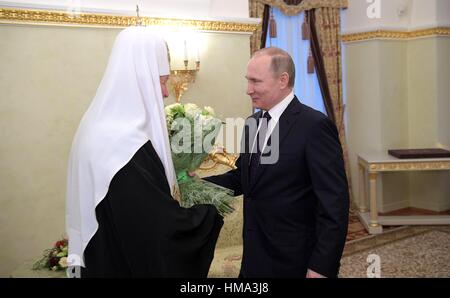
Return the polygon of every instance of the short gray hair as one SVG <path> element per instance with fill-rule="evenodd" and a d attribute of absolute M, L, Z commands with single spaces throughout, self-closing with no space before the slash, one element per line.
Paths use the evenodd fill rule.
<path fill-rule="evenodd" d="M 253 54 L 252 58 L 256 56 L 265 55 L 271 57 L 271 65 L 270 67 L 273 73 L 278 76 L 285 72 L 288 74 L 289 78 L 288 86 L 292 88 L 294 87 L 295 77 L 295 66 L 292 57 L 287 52 L 282 49 L 275 47 L 267 47 L 269 48 L 264 48 L 257 51 Z"/>

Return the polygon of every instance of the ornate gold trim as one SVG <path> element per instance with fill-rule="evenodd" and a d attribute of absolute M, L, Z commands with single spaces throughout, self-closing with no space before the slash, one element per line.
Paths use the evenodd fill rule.
<path fill-rule="evenodd" d="M 446 27 L 438 27 L 436 28 L 426 29 L 407 32 L 397 31 L 378 30 L 374 31 L 342 35 L 341 38 L 342 42 L 350 42 L 370 40 L 377 39 L 400 40 L 407 40 L 417 38 L 429 37 L 434 36 L 450 36 L 450 28 Z"/>
<path fill-rule="evenodd" d="M 104 14 L 82 13 L 71 16 L 68 12 L 56 11 L 18 9 L 0 8 L 0 23 L 15 24 L 30 24 L 53 25 L 60 25 L 106 27 L 126 27 L 136 25 L 136 17 L 132 16 L 121 16 Z M 232 22 L 214 21 L 194 20 L 174 19 L 158 18 L 140 17 L 143 26 L 161 26 L 186 27 L 195 30 L 205 31 L 234 32 L 252 33 L 261 25 L 253 24 Z"/>
<path fill-rule="evenodd" d="M 360 157 L 359 156 L 358 162 L 362 167 L 369 171 L 369 173 L 383 172 L 406 171 L 413 171 L 418 170 L 422 171 L 433 170 L 450 170 L 450 160 L 446 161 L 421 161 L 399 162 L 368 162 Z"/>
<path fill-rule="evenodd" d="M 370 172 L 395 171 L 403 171 L 420 170 L 424 171 L 425 170 L 450 170 L 450 161 L 446 162 L 442 162 L 414 162 L 394 163 L 390 163 L 370 164 L 369 169 Z"/>

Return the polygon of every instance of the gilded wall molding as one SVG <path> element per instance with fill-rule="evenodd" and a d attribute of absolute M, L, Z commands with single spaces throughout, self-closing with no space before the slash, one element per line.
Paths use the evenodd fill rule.
<path fill-rule="evenodd" d="M 104 27 L 121 28 L 136 25 L 136 17 L 132 16 L 122 16 L 105 14 L 83 13 L 72 15 L 66 12 L 60 11 L 38 10 L 0 8 L 0 23 L 7 24 L 20 24 L 74 26 L 91 27 Z M 189 28 L 195 30 L 204 31 L 227 32 L 252 33 L 261 25 L 257 24 L 218 21 L 192 20 L 161 18 L 140 17 L 143 26 L 168 26 Z"/>
<path fill-rule="evenodd" d="M 429 37 L 440 36 L 450 36 L 450 27 L 438 27 L 434 28 L 412 31 L 407 32 L 403 31 L 396 31 L 380 30 L 365 32 L 350 34 L 345 34 L 341 36 L 341 40 L 346 43 L 351 42 L 373 40 L 383 39 L 384 40 L 408 40 L 412 39 Z"/>

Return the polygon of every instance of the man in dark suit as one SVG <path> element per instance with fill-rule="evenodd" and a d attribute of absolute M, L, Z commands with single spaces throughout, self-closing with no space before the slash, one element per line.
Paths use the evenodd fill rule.
<path fill-rule="evenodd" d="M 244 194 L 243 254 L 240 276 L 245 278 L 262 277 L 337 277 L 347 232 L 349 207 L 349 196 L 342 151 L 336 127 L 327 116 L 300 103 L 293 93 L 295 74 L 294 64 L 289 54 L 279 48 L 266 48 L 257 52 L 248 63 L 246 78 L 248 82 L 247 94 L 252 98 L 253 107 L 261 110 L 246 120 L 256 120 L 254 132 L 249 128 L 244 131 L 244 147 L 236 163 L 237 169 L 221 175 L 204 178 L 209 181 L 234 190 L 235 195 Z"/>

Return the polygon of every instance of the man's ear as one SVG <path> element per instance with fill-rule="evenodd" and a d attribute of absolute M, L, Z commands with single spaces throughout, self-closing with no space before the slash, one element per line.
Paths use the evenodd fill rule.
<path fill-rule="evenodd" d="M 286 89 L 288 87 L 289 81 L 289 76 L 287 72 L 283 72 L 280 76 L 280 81 L 281 85 L 280 88 L 282 89 Z"/>

